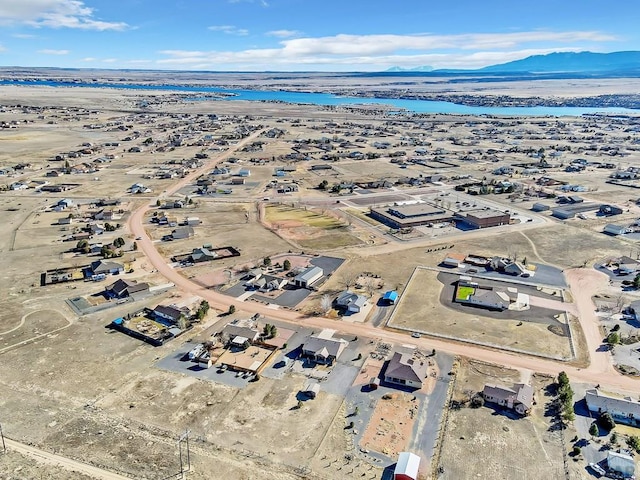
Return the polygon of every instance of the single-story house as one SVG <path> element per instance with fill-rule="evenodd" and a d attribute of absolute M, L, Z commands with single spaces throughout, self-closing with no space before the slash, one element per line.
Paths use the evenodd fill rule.
<path fill-rule="evenodd" d="M 90 271 L 95 275 L 102 274 L 118 274 L 124 272 L 124 266 L 116 262 L 104 260 L 99 260 L 91 263 Z"/>
<path fill-rule="evenodd" d="M 336 305 L 344 309 L 349 313 L 359 313 L 366 304 L 368 299 L 365 296 L 346 290 L 339 295 L 336 299 Z"/>
<path fill-rule="evenodd" d="M 319 364 L 332 365 L 337 359 L 348 344 L 347 340 L 332 338 L 333 331 L 323 331 L 318 336 L 312 335 L 307 336 L 302 345 L 302 355 L 310 359 Z"/>
<path fill-rule="evenodd" d="M 260 335 L 260 330 L 255 327 L 254 324 L 248 321 L 242 322 L 235 321 L 224 326 L 221 335 L 228 337 L 229 342 L 234 343 L 234 340 L 239 339 L 244 339 L 250 343 L 253 343 L 257 341 Z"/>
<path fill-rule="evenodd" d="M 521 264 L 517 262 L 512 262 L 504 267 L 504 271 L 506 274 L 517 275 L 519 276 L 528 273 L 525 267 Z"/>
<path fill-rule="evenodd" d="M 629 274 L 634 273 L 640 269 L 640 262 L 631 258 L 627 256 L 623 256 L 618 259 L 618 265 L 617 272 L 621 274 Z"/>
<path fill-rule="evenodd" d="M 279 290 L 283 288 L 288 284 L 288 280 L 283 278 L 271 275 L 265 274 L 257 279 L 251 282 L 252 287 L 256 288 L 262 292 L 267 292 Z"/>
<path fill-rule="evenodd" d="M 589 411 L 597 415 L 605 412 L 609 413 L 615 422 L 630 425 L 636 427 L 640 427 L 640 403 L 630 397 L 626 397 L 622 398 L 608 395 L 597 389 L 591 389 L 586 391 L 585 396 L 585 400 Z"/>
<path fill-rule="evenodd" d="M 423 359 L 416 358 L 412 353 L 405 353 L 395 352 L 388 364 L 385 371 L 384 378 L 386 382 L 418 389 L 422 387 L 422 382 L 427 377 L 428 365 Z"/>
<path fill-rule="evenodd" d="M 528 415 L 534 403 L 534 394 L 533 389 L 530 385 L 522 384 L 516 384 L 511 388 L 495 385 L 486 384 L 483 390 L 482 395 L 485 401 L 499 405 L 515 411 L 521 415 Z"/>
<path fill-rule="evenodd" d="M 508 309 L 510 302 L 509 297 L 502 292 L 497 292 L 490 290 L 486 290 L 476 289 L 475 293 L 465 299 L 457 300 L 460 303 L 482 307 L 489 309 L 500 310 L 504 310 Z"/>
<path fill-rule="evenodd" d="M 164 306 L 166 305 L 157 305 L 153 311 L 153 315 L 158 319 L 167 321 L 175 325 L 183 315 L 184 317 L 186 312 L 174 305 Z"/>
<path fill-rule="evenodd" d="M 418 475 L 421 457 L 409 452 L 400 452 L 394 471 L 394 480 L 418 480 Z"/>
<path fill-rule="evenodd" d="M 624 234 L 628 232 L 628 228 L 623 226 L 612 224 L 606 224 L 603 230 L 604 233 L 615 236 Z"/>
<path fill-rule="evenodd" d="M 218 255 L 214 252 L 209 249 L 204 247 L 194 248 L 191 253 L 189 257 L 192 263 L 197 263 L 204 262 L 214 260 Z"/>
<path fill-rule="evenodd" d="M 304 270 L 296 276 L 293 280 L 294 285 L 301 288 L 308 288 L 314 283 L 321 279 L 324 274 L 323 269 L 317 266 L 313 266 Z"/>
<path fill-rule="evenodd" d="M 149 284 L 144 282 L 138 283 L 138 282 L 119 279 L 114 283 L 106 287 L 105 291 L 108 296 L 114 298 L 126 298 L 134 294 L 144 292 L 149 290 Z"/>
<path fill-rule="evenodd" d="M 181 227 L 176 229 L 171 232 L 171 238 L 175 240 L 182 239 L 190 238 L 194 236 L 195 232 L 193 228 L 189 226 L 185 227 Z"/>

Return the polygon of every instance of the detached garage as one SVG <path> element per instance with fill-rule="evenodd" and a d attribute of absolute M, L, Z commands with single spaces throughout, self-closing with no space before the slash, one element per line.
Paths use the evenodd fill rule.
<path fill-rule="evenodd" d="M 409 452 L 400 452 L 394 472 L 394 480 L 417 480 L 420 462 L 420 457 Z"/>

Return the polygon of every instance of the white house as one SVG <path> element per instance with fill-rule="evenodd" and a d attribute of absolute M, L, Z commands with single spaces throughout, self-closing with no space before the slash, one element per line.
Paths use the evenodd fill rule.
<path fill-rule="evenodd" d="M 638 427 L 640 424 L 640 403 L 630 397 L 621 397 L 611 396 L 604 393 L 597 389 L 590 389 L 585 392 L 585 400 L 589 411 L 597 415 L 605 412 L 609 413 L 615 422 Z"/>

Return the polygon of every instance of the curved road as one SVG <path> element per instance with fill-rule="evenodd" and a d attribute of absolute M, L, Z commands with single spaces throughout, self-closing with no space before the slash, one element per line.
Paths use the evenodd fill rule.
<path fill-rule="evenodd" d="M 256 313 L 282 321 L 314 328 L 333 328 L 345 333 L 397 343 L 412 343 L 423 349 L 434 349 L 518 369 L 525 369 L 553 375 L 565 370 L 572 380 L 601 385 L 635 393 L 640 385 L 640 380 L 618 374 L 613 368 L 610 354 L 596 351 L 602 342 L 599 324 L 591 298 L 597 292 L 599 284 L 604 281 L 602 273 L 586 269 L 566 270 L 567 280 L 571 288 L 580 322 L 586 339 L 590 361 L 589 367 L 582 369 L 558 362 L 541 358 L 491 349 L 473 345 L 430 338 L 413 339 L 402 333 L 376 328 L 368 324 L 355 324 L 318 317 L 305 317 L 294 311 L 275 309 L 260 303 L 243 302 L 240 308 L 249 313 Z M 135 210 L 128 221 L 131 234 L 142 239 L 138 241 L 138 249 L 147 256 L 148 262 L 156 268 L 159 273 L 186 293 L 206 299 L 215 309 L 226 310 L 230 304 L 238 304 L 237 300 L 202 287 L 168 266 L 167 260 L 162 257 L 146 233 L 144 227 L 144 215 L 153 205 L 147 204 Z M 258 136 L 261 132 L 256 133 L 238 143 L 220 156 L 212 160 L 177 183 L 166 191 L 166 195 L 171 195 L 219 162 L 227 158 L 235 151 Z"/>

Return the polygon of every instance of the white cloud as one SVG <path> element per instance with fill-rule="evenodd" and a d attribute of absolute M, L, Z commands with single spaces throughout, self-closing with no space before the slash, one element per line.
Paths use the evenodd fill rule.
<path fill-rule="evenodd" d="M 2 0 L 0 4 L 0 24 L 24 24 L 35 27 L 68 28 L 103 31 L 108 30 L 123 30 L 129 26 L 123 22 L 110 22 L 94 19 L 94 10 L 86 6 L 82 0 Z"/>
<path fill-rule="evenodd" d="M 20 39 L 33 39 L 38 37 L 36 35 L 28 34 L 13 34 L 12 37 Z"/>
<path fill-rule="evenodd" d="M 38 53 L 48 55 L 66 55 L 70 53 L 70 51 L 69 50 L 65 50 L 45 49 L 41 49 L 43 50 L 38 50 L 37 54 Z"/>
<path fill-rule="evenodd" d="M 86 57 L 81 60 L 81 61 L 86 62 L 95 62 L 97 59 L 93 57 Z"/>
<path fill-rule="evenodd" d="M 293 69 L 300 65 L 329 69 L 333 66 L 343 66 L 344 70 L 354 65 L 362 66 L 366 69 L 383 69 L 392 66 L 414 67 L 428 64 L 436 68 L 475 68 L 518 59 L 531 55 L 549 53 L 555 51 L 571 51 L 584 50 L 602 43 L 617 40 L 614 36 L 600 32 L 588 31 L 554 32 L 544 31 L 491 34 L 432 35 L 427 34 L 405 35 L 338 35 L 329 37 L 288 39 L 280 41 L 277 48 L 258 48 L 239 51 L 197 51 L 167 50 L 159 52 L 166 57 L 158 60 L 159 64 L 178 66 L 182 68 L 221 69 L 227 68 L 266 69 L 278 68 Z"/>
<path fill-rule="evenodd" d="M 245 29 L 238 28 L 232 25 L 219 25 L 217 26 L 212 26 L 208 27 L 209 30 L 214 31 L 218 31 L 230 35 L 245 36 L 249 34 L 249 30 Z"/>
<path fill-rule="evenodd" d="M 4 46 L 0 45 L 0 52 L 2 52 L 6 51 L 6 48 Z"/>
<path fill-rule="evenodd" d="M 268 7 L 269 3 L 265 0 L 229 0 L 229 3 L 235 4 L 236 3 L 255 3 L 260 5 L 263 7 Z"/>
<path fill-rule="evenodd" d="M 301 36 L 301 32 L 296 30 L 289 30 L 284 29 L 280 30 L 277 30 L 266 32 L 266 35 L 281 38 L 288 38 L 297 36 Z"/>

